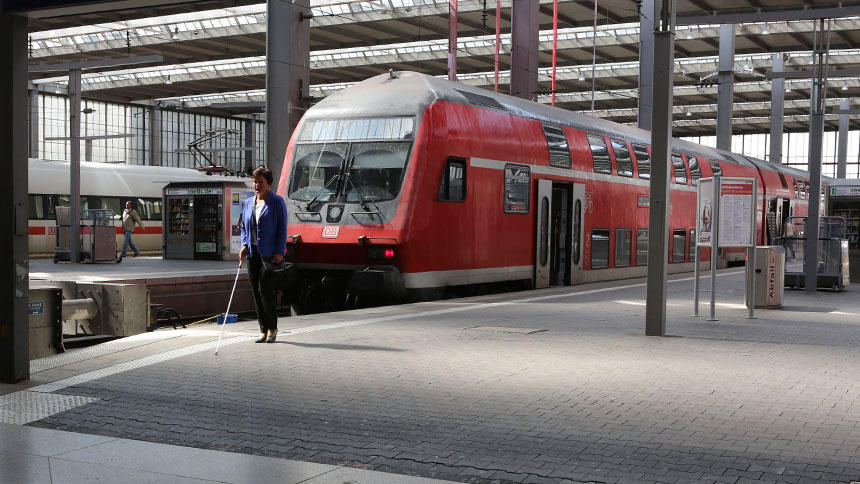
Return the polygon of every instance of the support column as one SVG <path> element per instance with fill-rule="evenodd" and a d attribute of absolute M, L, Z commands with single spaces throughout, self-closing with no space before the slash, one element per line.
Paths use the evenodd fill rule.
<path fill-rule="evenodd" d="M 282 173 L 282 167 L 287 147 L 293 131 L 304 113 L 309 92 L 309 56 L 311 9 L 309 0 L 296 0 L 289 2 L 278 0 L 267 0 L 268 25 L 266 38 L 267 50 L 266 85 L 266 142 L 266 165 L 273 173 L 275 184 L 281 194 Z"/>
<path fill-rule="evenodd" d="M 824 125 L 824 101 L 826 94 L 826 85 L 827 77 L 825 59 L 829 42 L 826 36 L 830 29 L 825 27 L 829 20 L 821 19 L 815 21 L 816 25 L 814 40 L 812 85 L 810 93 L 810 126 L 808 167 L 810 190 L 807 194 L 808 206 L 805 235 L 806 239 L 804 254 L 804 288 L 807 293 L 813 293 L 817 292 L 818 261 L 820 210 L 821 167 Z"/>
<path fill-rule="evenodd" d="M 654 10 L 654 0 L 642 0 L 639 14 L 640 20 L 639 78 L 638 115 L 638 127 L 647 130 L 651 130 L 653 98 L 654 44 L 654 23 L 652 14 Z"/>
<path fill-rule="evenodd" d="M 770 144 L 769 161 L 776 163 L 782 163 L 783 126 L 784 116 L 784 91 L 785 81 L 783 77 L 772 78 L 770 133 Z M 785 68 L 785 59 L 782 53 L 773 55 L 772 66 L 772 72 L 784 72 Z"/>
<path fill-rule="evenodd" d="M 841 100 L 840 105 L 840 109 L 844 112 L 839 115 L 839 127 L 837 155 L 837 170 L 836 177 L 842 179 L 846 178 L 847 168 L 848 134 L 849 136 L 849 115 L 846 111 L 850 108 L 850 100 L 847 98 Z"/>
<path fill-rule="evenodd" d="M 510 94 L 524 99 L 536 100 L 538 87 L 539 33 L 539 2 L 531 0 L 513 0 L 511 16 L 511 39 Z"/>
<path fill-rule="evenodd" d="M 718 100 L 716 148 L 726 150 L 731 150 L 732 132 L 734 65 L 735 41 L 735 24 L 722 24 L 720 28 L 718 80 Z"/>
<path fill-rule="evenodd" d="M 39 93 L 37 89 L 28 89 L 28 101 L 29 107 L 28 111 L 29 115 L 28 123 L 29 129 L 29 136 L 28 157 L 33 158 L 39 158 L 39 128 L 40 124 L 39 107 Z"/>
<path fill-rule="evenodd" d="M 0 279 L 0 298 L 2 302 L 3 316 L 0 320 L 0 383 L 14 383 L 30 378 L 29 359 L 28 283 L 28 161 L 27 112 L 28 106 L 27 83 L 28 74 L 27 57 L 28 42 L 27 33 L 28 22 L 25 17 L 0 13 L 0 65 L 4 66 L 0 78 L 0 105 L 5 106 L 0 112 L 0 159 L 5 160 L 4 176 L 0 177 L 0 205 L 4 214 L 5 228 L 0 235 L 0 270 L 5 276 Z"/>
<path fill-rule="evenodd" d="M 252 118 L 245 121 L 245 146 L 255 148 L 252 150 L 244 151 L 244 168 L 245 172 L 250 174 L 256 166 L 256 120 Z"/>
<path fill-rule="evenodd" d="M 162 166 L 163 162 L 162 157 L 162 112 L 159 107 L 155 106 L 148 109 L 149 119 L 149 156 L 148 161 L 150 166 Z"/>
<path fill-rule="evenodd" d="M 70 69 L 68 76 L 70 152 L 70 232 L 69 237 L 70 259 L 71 263 L 75 264 L 80 262 L 80 230 L 80 217 L 81 213 L 80 206 L 80 147 L 81 87 L 81 69 Z"/>
<path fill-rule="evenodd" d="M 449 19 L 448 72 L 448 79 L 455 82 L 457 81 L 456 66 L 458 39 L 458 22 L 457 18 L 458 14 L 458 0 L 449 0 Z"/>
<path fill-rule="evenodd" d="M 646 298 L 646 336 L 665 336 L 666 316 L 666 291 L 669 225 L 669 185 L 672 124 L 674 54 L 675 0 L 660 0 L 659 4 L 655 6 L 653 96 L 654 102 L 652 116 L 652 157 L 650 189 L 648 264 Z"/>

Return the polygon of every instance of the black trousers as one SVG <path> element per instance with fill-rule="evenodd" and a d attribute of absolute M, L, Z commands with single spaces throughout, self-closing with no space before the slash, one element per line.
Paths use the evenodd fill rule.
<path fill-rule="evenodd" d="M 264 265 L 256 246 L 252 246 L 253 255 L 248 261 L 248 273 L 255 304 L 256 311 L 259 321 L 261 334 L 277 330 L 276 301 L 276 290 L 271 277 L 268 277 L 264 269 Z"/>

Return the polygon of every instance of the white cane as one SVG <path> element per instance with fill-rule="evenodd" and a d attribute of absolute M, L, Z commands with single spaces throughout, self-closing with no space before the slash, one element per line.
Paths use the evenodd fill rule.
<path fill-rule="evenodd" d="M 230 312 L 230 308 L 237 283 L 243 260 L 237 269 L 237 271 L 227 308 L 226 312 L 225 312 L 221 330 L 219 336 L 215 351 L 215 355 L 217 356 L 224 330 L 225 325 L 226 326 Z"/>

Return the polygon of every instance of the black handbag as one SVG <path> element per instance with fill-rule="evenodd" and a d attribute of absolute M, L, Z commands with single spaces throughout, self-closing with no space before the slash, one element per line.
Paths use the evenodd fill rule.
<path fill-rule="evenodd" d="M 297 286 L 298 282 L 298 272 L 297 268 L 294 264 L 283 261 L 277 264 L 265 258 L 263 260 L 263 277 L 270 279 L 275 289 L 284 292 L 288 292 Z"/>

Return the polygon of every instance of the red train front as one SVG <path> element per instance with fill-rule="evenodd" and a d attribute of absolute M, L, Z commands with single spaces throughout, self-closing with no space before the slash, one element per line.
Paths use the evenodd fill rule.
<path fill-rule="evenodd" d="M 287 260 L 297 265 L 302 281 L 292 300 L 302 308 L 347 307 L 356 303 L 432 299 L 454 292 L 496 287 L 536 287 L 645 276 L 647 260 L 650 159 L 649 132 L 412 72 L 400 72 L 374 77 L 331 96 L 309 110 L 292 136 L 277 191 L 287 199 L 289 218 Z M 696 180 L 712 175 L 712 165 L 733 176 L 772 169 L 733 159 L 723 152 L 676 140 L 673 145 L 669 258 L 672 272 L 692 270 L 695 236 Z M 767 185 L 762 183 L 762 211 L 768 211 Z"/>

